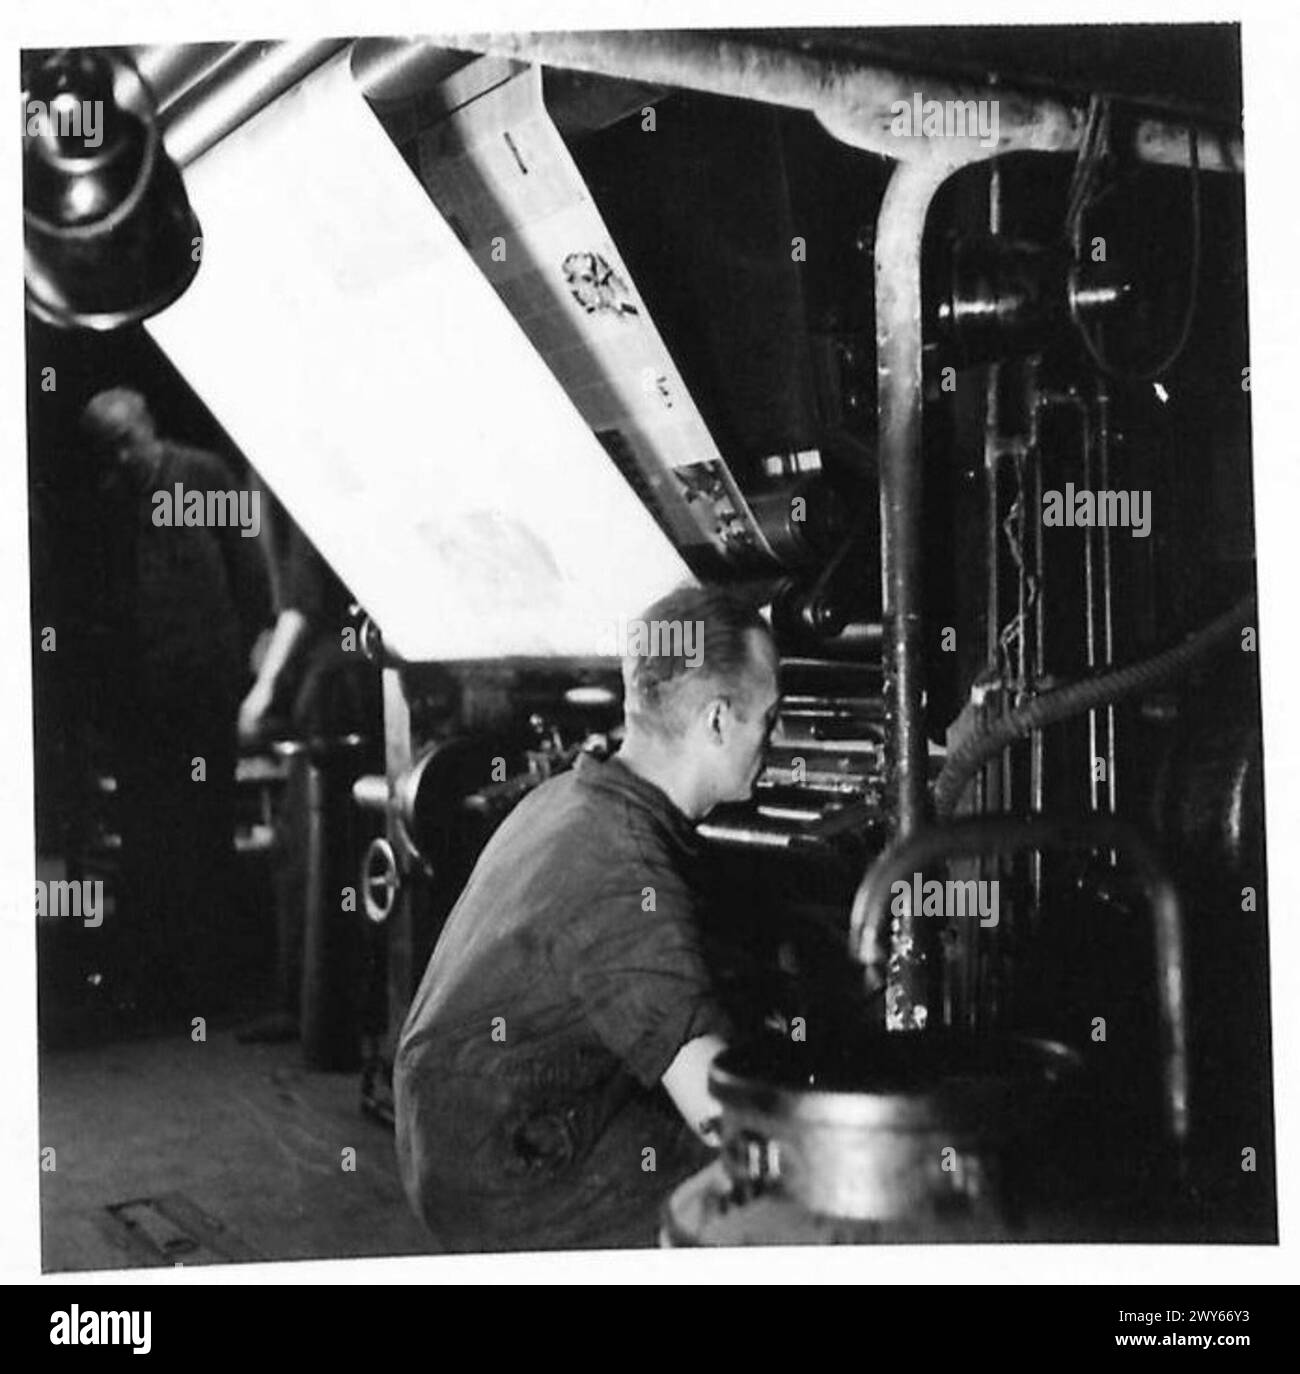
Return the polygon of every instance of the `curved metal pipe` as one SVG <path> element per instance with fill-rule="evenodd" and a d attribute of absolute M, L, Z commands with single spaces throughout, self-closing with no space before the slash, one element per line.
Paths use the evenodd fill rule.
<path fill-rule="evenodd" d="M 777 104 L 813 112 L 834 136 L 852 145 L 900 160 L 939 161 L 951 167 L 1013 151 L 1075 152 L 1087 120 L 1082 106 L 997 86 L 933 78 L 843 59 L 833 59 L 702 33 L 660 32 L 577 33 L 463 34 L 413 40 L 369 40 L 358 44 L 353 73 L 366 95 L 379 100 L 408 93 L 425 75 L 434 82 L 461 64 L 456 53 L 484 53 L 578 71 Z M 338 38 L 314 43 L 255 43 L 133 48 L 138 64 L 158 95 L 168 153 L 183 168 L 349 43 Z M 1139 161 L 1185 166 L 1190 155 L 1189 121 L 1194 121 L 1202 171 L 1244 171 L 1241 136 L 1216 127 L 1210 118 L 1173 113 L 1136 119 L 1131 150 Z M 991 148 L 974 138 L 898 138 L 891 133 L 893 105 L 923 90 L 927 101 L 998 100 L 1000 137 Z"/>
<path fill-rule="evenodd" d="M 462 33 L 436 36 L 436 44 L 668 87 L 678 87 L 812 111 L 837 138 L 878 154 L 906 161 L 940 161 L 952 167 L 1006 153 L 1024 151 L 1071 153 L 1079 148 L 1087 118 L 1083 105 L 1017 90 L 1013 84 L 994 86 L 911 73 L 843 58 L 830 58 L 716 33 L 659 31 L 607 32 L 582 31 L 502 34 Z M 1195 118 L 1203 170 L 1240 171 L 1245 168 L 1240 135 L 1214 127 L 1211 120 L 1174 113 L 1137 119 L 1131 149 L 1138 160 L 1181 166 L 1189 164 L 1188 120 Z M 976 138 L 902 138 L 891 133 L 895 103 L 910 104 L 918 91 L 929 101 L 998 101 L 1000 133 L 996 144 L 985 149 Z"/>
<path fill-rule="evenodd" d="M 925 821 L 927 801 L 928 757 L 924 709 L 922 595 L 923 552 L 921 514 L 923 486 L 922 447 L 923 377 L 922 332 L 922 246 L 926 219 L 935 194 L 952 170 L 944 163 L 933 162 L 897 163 L 881 201 L 875 240 L 875 316 L 878 386 L 878 441 L 884 677 L 886 804 L 896 835 L 910 837 Z M 929 931 L 916 926 L 909 915 L 896 932 L 900 957 L 891 963 L 889 998 L 904 1026 L 916 1030 L 925 1026 Z"/>
<path fill-rule="evenodd" d="M 888 919 L 892 884 L 956 855 L 995 855 L 1007 857 L 1029 850 L 1088 850 L 1108 848 L 1128 855 L 1151 905 L 1162 1047 L 1162 1073 L 1166 1123 L 1172 1140 L 1181 1151 L 1188 1139 L 1190 1122 L 1188 1044 L 1185 977 L 1185 945 L 1181 902 L 1170 875 L 1154 848 L 1131 826 L 1111 817 L 1063 818 L 1037 815 L 1026 817 L 987 817 L 964 819 L 922 831 L 892 845 L 871 865 L 854 898 L 849 953 L 870 968 L 880 967 L 876 954 Z M 896 1024 L 887 1002 L 888 1029 L 913 1029 Z M 897 956 L 896 939 L 888 959 L 892 963 Z"/>
<path fill-rule="evenodd" d="M 884 632 L 884 696 L 889 735 L 887 755 L 888 801 L 900 837 L 913 833 L 925 820 L 927 752 L 923 710 L 921 601 L 923 558 L 921 533 L 923 368 L 921 251 L 926 221 L 933 197 L 951 170 L 937 163 L 899 163 L 892 174 L 881 203 L 875 240 L 875 276 L 882 597 Z"/>

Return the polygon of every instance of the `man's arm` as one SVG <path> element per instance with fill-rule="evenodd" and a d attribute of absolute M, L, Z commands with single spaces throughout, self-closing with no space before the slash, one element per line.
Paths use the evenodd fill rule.
<path fill-rule="evenodd" d="M 290 608 L 280 613 L 254 683 L 239 709 L 238 730 L 241 743 L 252 744 L 259 740 L 274 704 L 282 678 L 310 634 L 310 624 L 303 612 Z"/>
<path fill-rule="evenodd" d="M 291 672 L 296 667 L 306 645 L 321 628 L 326 608 L 326 586 L 332 575 L 323 559 L 298 526 L 290 521 L 281 587 L 282 606 L 255 682 L 241 705 L 239 715 L 239 735 L 242 743 L 252 743 L 258 740 Z"/>
<path fill-rule="evenodd" d="M 685 1121 L 706 1144 L 715 1147 L 719 1144 L 718 1124 L 722 1108 L 709 1090 L 708 1071 L 713 1060 L 726 1046 L 725 1041 L 717 1034 L 706 1034 L 695 1038 L 682 1046 L 663 1075 L 662 1084 Z"/>

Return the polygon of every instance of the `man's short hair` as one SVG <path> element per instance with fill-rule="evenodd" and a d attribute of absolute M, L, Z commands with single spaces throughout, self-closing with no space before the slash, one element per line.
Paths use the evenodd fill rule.
<path fill-rule="evenodd" d="M 155 424 L 144 396 L 133 388 L 115 387 L 97 393 L 86 405 L 81 414 L 81 426 L 84 433 L 94 439 L 112 443 L 125 438 L 139 439 L 153 437 Z"/>
<path fill-rule="evenodd" d="M 629 626 L 631 650 L 624 657 L 625 718 L 629 728 L 669 737 L 682 735 L 692 712 L 715 692 L 732 697 L 740 714 L 746 712 L 756 658 L 751 635 L 756 631 L 771 643 L 771 629 L 753 603 L 722 587 L 685 585 L 660 598 Z"/>

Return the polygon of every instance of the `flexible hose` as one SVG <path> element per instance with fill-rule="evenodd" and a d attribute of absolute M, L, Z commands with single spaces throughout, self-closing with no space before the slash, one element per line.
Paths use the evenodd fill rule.
<path fill-rule="evenodd" d="M 948 756 L 934 787 L 934 809 L 939 817 L 951 815 L 969 782 L 986 761 L 1029 733 L 1146 690 L 1179 673 L 1238 631 L 1256 603 L 1253 592 L 1181 643 L 1146 660 L 1079 681 L 1040 696 L 995 722 L 989 729 L 962 742 Z"/>

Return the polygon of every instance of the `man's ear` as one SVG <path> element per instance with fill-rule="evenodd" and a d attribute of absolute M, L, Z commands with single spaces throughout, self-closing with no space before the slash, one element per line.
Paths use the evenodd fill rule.
<path fill-rule="evenodd" d="M 710 701 L 706 709 L 706 724 L 709 737 L 712 742 L 720 743 L 724 741 L 726 730 L 729 724 L 730 704 L 726 698 L 718 697 Z"/>

